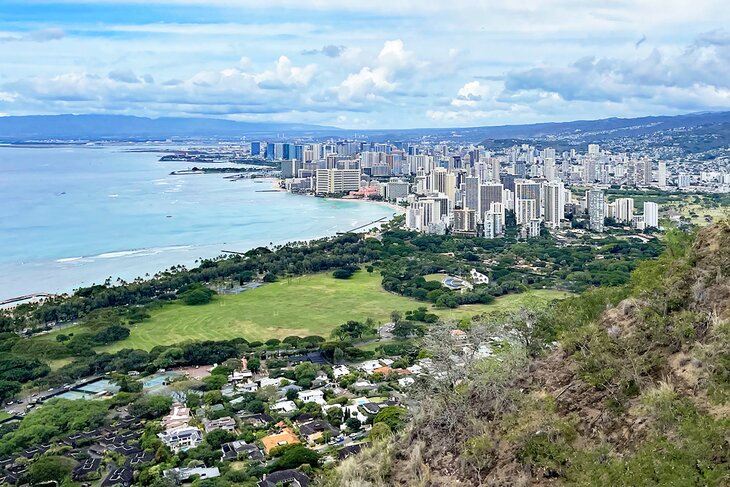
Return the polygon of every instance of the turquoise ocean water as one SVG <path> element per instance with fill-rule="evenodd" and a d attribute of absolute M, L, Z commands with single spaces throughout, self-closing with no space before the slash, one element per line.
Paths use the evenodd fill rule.
<path fill-rule="evenodd" d="M 256 246 L 322 237 L 353 228 L 393 214 L 392 209 L 378 204 L 327 200 L 278 192 L 263 192 L 272 188 L 272 180 L 226 181 L 221 174 L 171 176 L 170 171 L 189 168 L 189 163 L 158 162 L 160 154 L 130 151 L 131 146 L 65 147 L 0 147 L 0 299 L 36 292 L 66 292 L 83 285 L 102 282 L 108 277 L 129 279 L 150 274 L 177 264 L 193 265 L 197 258 L 217 256 L 222 250 L 244 251 Z"/>

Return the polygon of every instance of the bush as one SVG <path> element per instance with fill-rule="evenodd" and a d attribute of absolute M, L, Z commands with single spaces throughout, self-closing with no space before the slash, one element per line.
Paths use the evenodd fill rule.
<path fill-rule="evenodd" d="M 200 286 L 185 292 L 182 296 L 183 302 L 188 305 L 203 305 L 209 303 L 215 293 L 213 290 Z"/>

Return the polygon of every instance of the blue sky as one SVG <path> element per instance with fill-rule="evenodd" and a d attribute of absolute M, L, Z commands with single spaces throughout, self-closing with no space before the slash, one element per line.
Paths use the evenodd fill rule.
<path fill-rule="evenodd" d="M 147 116 L 199 116 L 249 120 L 317 123 L 352 128 L 388 128 L 489 125 L 664 114 L 730 109 L 730 31 L 723 29 L 730 19 L 730 10 L 720 0 L 523 0 L 516 2 L 485 0 L 352 0 L 3 0 L 0 4 L 0 114 L 114 113 Z"/>

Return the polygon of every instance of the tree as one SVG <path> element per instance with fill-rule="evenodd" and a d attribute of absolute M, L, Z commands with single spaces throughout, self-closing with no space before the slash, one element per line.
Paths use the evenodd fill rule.
<path fill-rule="evenodd" d="M 362 424 L 360 420 L 354 417 L 349 417 L 345 422 L 346 427 L 351 431 L 353 432 L 358 431 L 361 429 Z"/>
<path fill-rule="evenodd" d="M 401 428 L 405 423 L 407 415 L 407 412 L 404 408 L 395 406 L 387 406 L 377 413 L 373 420 L 373 425 L 380 423 L 385 423 L 391 431 L 395 431 Z"/>
<path fill-rule="evenodd" d="M 207 288 L 200 287 L 200 288 L 193 289 L 183 294 L 183 302 L 188 305 L 194 305 L 192 306 L 208 304 L 212 299 L 214 292 Z"/>
<path fill-rule="evenodd" d="M 206 389 L 211 390 L 220 390 L 227 382 L 227 375 L 214 374 L 216 375 L 211 375 L 203 379 L 203 383 L 205 384 Z"/>
<path fill-rule="evenodd" d="M 319 464 L 319 455 L 314 451 L 307 448 L 300 444 L 296 444 L 292 445 L 287 445 L 280 450 L 284 450 L 280 457 L 275 461 L 270 470 L 274 471 L 297 468 L 303 465 L 308 465 L 315 469 Z"/>
<path fill-rule="evenodd" d="M 251 356 L 247 361 L 247 366 L 250 371 L 255 373 L 259 371 L 261 366 L 261 361 L 258 357 L 254 356 Z"/>
<path fill-rule="evenodd" d="M 93 339 L 96 343 L 104 345 L 123 340 L 129 337 L 130 333 L 129 329 L 118 324 L 114 324 L 104 329 L 95 335 Z"/>
<path fill-rule="evenodd" d="M 327 410 L 326 418 L 329 423 L 338 428 L 342 424 L 343 416 L 343 409 L 336 407 L 332 407 Z"/>
<path fill-rule="evenodd" d="M 149 419 L 153 419 L 161 417 L 169 412 L 173 402 L 170 397 L 159 395 L 153 395 L 151 396 L 145 396 L 139 399 L 130 405 L 130 413 L 135 416 Z"/>
<path fill-rule="evenodd" d="M 216 429 L 207 434 L 205 441 L 214 449 L 219 449 L 223 443 L 234 441 L 237 437 L 235 435 L 225 430 L 220 429 Z"/>
<path fill-rule="evenodd" d="M 270 283 L 276 282 L 278 279 L 276 275 L 272 273 L 266 273 L 263 278 L 263 282 Z"/>
<path fill-rule="evenodd" d="M 21 391 L 21 383 L 14 381 L 0 380 L 0 402 L 3 402 L 12 397 L 16 394 Z"/>
<path fill-rule="evenodd" d="M 388 438 L 392 436 L 392 431 L 390 427 L 385 422 L 381 422 L 373 425 L 369 433 L 369 438 L 371 442 L 376 442 L 376 441 Z"/>
<path fill-rule="evenodd" d="M 76 463 L 72 458 L 60 456 L 44 456 L 33 462 L 29 469 L 29 478 L 32 485 L 36 485 L 46 482 L 57 482 L 57 485 L 60 484 L 69 477 Z"/>

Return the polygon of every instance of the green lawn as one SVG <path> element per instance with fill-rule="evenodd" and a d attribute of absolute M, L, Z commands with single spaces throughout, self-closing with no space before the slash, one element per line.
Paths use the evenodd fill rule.
<path fill-rule="evenodd" d="M 5 411 L 0 411 L 0 423 L 1 423 L 11 418 L 11 415 Z"/>
<path fill-rule="evenodd" d="M 235 295 L 216 297 L 211 304 L 200 306 L 191 306 L 175 303 L 154 311 L 150 319 L 132 328 L 130 338 L 102 349 L 106 351 L 114 351 L 124 348 L 150 349 L 157 345 L 167 345 L 190 340 L 217 340 L 243 337 L 250 341 L 291 336 L 318 335 L 328 337 L 334 327 L 348 320 L 364 320 L 369 317 L 379 322 L 387 322 L 391 311 L 396 309 L 402 312 L 414 309 L 425 304 L 409 298 L 389 293 L 381 288 L 381 274 L 361 271 L 348 280 L 337 280 L 327 273 L 287 279 Z M 443 318 L 458 320 L 484 312 L 513 308 L 521 305 L 563 297 L 567 294 L 549 289 L 500 298 L 492 305 L 467 305 L 454 310 L 432 309 Z"/>

